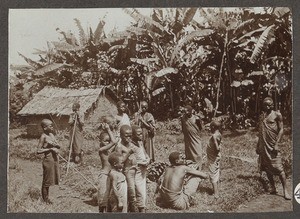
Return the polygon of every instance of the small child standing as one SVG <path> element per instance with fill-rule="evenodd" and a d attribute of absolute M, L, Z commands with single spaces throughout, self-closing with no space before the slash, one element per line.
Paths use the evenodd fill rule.
<path fill-rule="evenodd" d="M 100 145 L 99 154 L 102 166 L 100 172 L 99 176 L 98 197 L 98 201 L 99 213 L 102 212 L 102 213 L 106 211 L 107 204 L 104 199 L 106 189 L 106 185 L 108 174 L 111 169 L 111 166 L 108 161 L 109 151 L 117 142 L 114 135 L 111 130 L 108 124 L 106 123 L 102 123 L 103 127 L 105 130 L 100 135 Z"/>
<path fill-rule="evenodd" d="M 52 204 L 52 201 L 50 201 L 49 196 L 49 187 L 53 185 L 58 185 L 59 183 L 59 171 L 58 154 L 60 147 L 57 142 L 54 135 L 53 134 L 54 129 L 51 121 L 47 119 L 43 119 L 41 123 L 42 128 L 44 133 L 40 136 L 37 152 L 37 154 L 44 154 L 44 157 L 42 165 L 43 165 L 43 179 L 41 192 L 42 194 L 43 201 L 48 204 Z"/>
<path fill-rule="evenodd" d="M 213 186 L 213 193 L 216 198 L 218 198 L 219 192 L 219 188 L 220 168 L 220 164 L 221 152 L 220 154 L 221 139 L 222 137 L 220 132 L 221 124 L 220 122 L 216 121 L 212 121 L 210 125 L 211 131 L 213 133 L 211 137 L 207 146 L 207 160 L 209 171 L 210 179 Z"/>
<path fill-rule="evenodd" d="M 150 159 L 144 147 L 143 142 L 143 131 L 141 127 L 135 125 L 133 126 L 132 127 L 132 143 L 137 147 L 135 147 L 133 152 L 136 158 L 137 164 L 135 178 L 136 203 L 139 212 L 145 212 L 146 204 L 147 191 L 146 186 L 146 181 L 147 167 L 150 163 Z"/>
<path fill-rule="evenodd" d="M 120 153 L 116 152 L 112 152 L 108 157 L 108 161 L 110 164 L 112 169 L 110 171 L 108 175 L 106 186 L 105 199 L 107 203 L 109 203 L 111 211 L 114 212 L 121 212 L 126 213 L 127 211 L 127 184 L 125 175 L 122 173 L 123 167 L 123 157 Z"/>

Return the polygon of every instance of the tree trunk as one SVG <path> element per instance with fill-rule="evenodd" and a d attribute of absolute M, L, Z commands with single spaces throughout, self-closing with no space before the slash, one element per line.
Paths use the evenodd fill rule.
<path fill-rule="evenodd" d="M 215 117 L 219 106 L 219 97 L 220 89 L 222 74 L 223 66 L 224 64 L 227 51 L 227 46 L 228 36 L 228 32 L 226 32 L 225 40 L 224 45 L 223 53 L 220 67 L 219 74 L 218 86 L 217 89 L 216 104 L 213 117 Z"/>

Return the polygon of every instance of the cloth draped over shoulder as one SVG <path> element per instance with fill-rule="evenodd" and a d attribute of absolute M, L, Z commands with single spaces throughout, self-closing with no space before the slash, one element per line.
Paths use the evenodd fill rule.
<path fill-rule="evenodd" d="M 209 172 L 210 177 L 212 181 L 212 182 L 216 182 L 219 180 L 220 174 L 220 161 L 221 155 L 219 150 L 217 150 L 213 137 L 211 137 L 207 146 L 206 153 L 207 151 L 207 160 Z"/>
<path fill-rule="evenodd" d="M 191 160 L 195 162 L 198 162 L 202 160 L 202 146 L 200 134 L 200 129 L 195 121 L 200 118 L 193 115 L 191 118 L 186 117 L 188 116 L 183 116 L 181 120 L 182 125 L 182 129 L 184 136 L 185 147 L 185 151 L 186 159 Z"/>
<path fill-rule="evenodd" d="M 155 154 L 154 141 L 154 137 L 155 121 L 153 116 L 151 113 L 147 112 L 143 115 L 142 115 L 138 112 L 137 111 L 134 115 L 134 123 L 142 128 L 143 134 L 143 140 L 144 148 L 146 149 L 146 153 L 148 154 L 150 159 L 153 161 L 155 160 Z M 141 117 L 147 124 L 153 128 L 149 129 L 138 119 L 141 118 Z"/>
<path fill-rule="evenodd" d="M 80 154 L 82 145 L 84 140 L 82 132 L 83 131 L 84 115 L 80 113 L 77 119 L 75 129 L 74 127 L 74 123 L 71 122 L 75 119 L 75 113 L 72 113 L 70 116 L 69 120 L 69 124 L 71 124 L 69 137 L 71 143 L 71 141 L 73 134 L 73 130 L 74 132 L 73 142 L 72 149 L 72 153 L 76 155 Z"/>
<path fill-rule="evenodd" d="M 270 115 L 266 117 L 262 114 L 260 117 L 259 130 L 259 134 L 258 151 L 260 158 L 260 167 L 261 171 L 265 171 L 269 173 L 278 175 L 279 174 L 283 171 L 283 167 L 281 157 L 281 155 L 279 151 L 277 153 L 273 150 L 276 143 L 279 131 L 279 128 L 277 123 L 274 119 L 270 119 L 276 112 L 272 111 Z"/>
<path fill-rule="evenodd" d="M 57 154 L 52 151 L 49 151 L 45 153 L 45 154 L 42 165 L 43 169 L 43 180 L 42 184 L 44 187 L 48 187 L 54 185 L 58 185 L 60 176 L 59 175 L 59 167 L 58 158 Z"/>

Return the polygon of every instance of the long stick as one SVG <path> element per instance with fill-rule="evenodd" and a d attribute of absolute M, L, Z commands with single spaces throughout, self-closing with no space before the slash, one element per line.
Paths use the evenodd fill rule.
<path fill-rule="evenodd" d="M 69 167 L 71 155 L 73 142 L 75 133 L 77 118 L 77 114 L 76 112 L 75 117 L 74 126 L 71 140 L 69 153 L 67 165 L 67 168 L 66 177 L 68 174 Z"/>
<path fill-rule="evenodd" d="M 97 186 L 96 186 L 82 174 L 76 167 L 72 166 L 70 166 L 74 168 L 73 169 L 78 173 L 88 182 L 95 188 L 98 190 Z M 63 160 L 68 163 L 68 161 L 59 154 L 57 155 Z"/>

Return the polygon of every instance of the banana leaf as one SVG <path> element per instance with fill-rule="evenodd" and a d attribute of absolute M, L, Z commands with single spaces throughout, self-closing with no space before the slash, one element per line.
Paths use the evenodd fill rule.
<path fill-rule="evenodd" d="M 168 67 L 163 69 L 162 69 L 155 73 L 155 77 L 162 77 L 172 73 L 176 74 L 178 73 L 178 69 L 172 68 L 173 67 Z"/>
<path fill-rule="evenodd" d="M 64 63 L 52 63 L 50 64 L 45 66 L 39 69 L 35 72 L 35 76 L 36 75 L 40 76 L 52 71 L 56 70 L 64 66 Z"/>
<path fill-rule="evenodd" d="M 250 62 L 253 63 L 257 61 L 257 60 L 261 55 L 261 54 L 266 46 L 274 36 L 273 31 L 274 33 L 273 27 L 274 29 L 275 25 L 271 25 L 263 32 L 259 38 L 259 39 L 250 58 Z"/>

